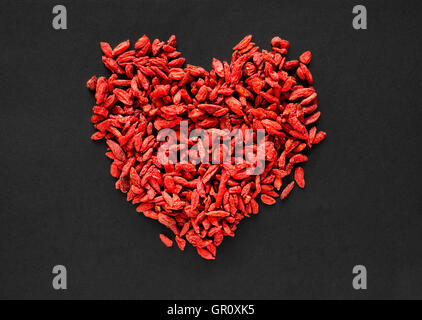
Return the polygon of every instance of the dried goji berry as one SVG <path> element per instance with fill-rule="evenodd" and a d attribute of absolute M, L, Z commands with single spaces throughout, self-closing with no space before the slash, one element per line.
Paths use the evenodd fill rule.
<path fill-rule="evenodd" d="M 137 211 L 149 218 L 156 220 L 175 234 L 175 241 L 181 250 L 185 249 L 186 241 L 196 247 L 198 254 L 209 261 L 215 259 L 217 248 L 226 236 L 234 236 L 238 225 L 243 218 L 259 212 L 258 196 L 266 205 L 274 205 L 283 185 L 283 179 L 294 174 L 294 180 L 285 187 L 280 196 L 283 200 L 291 193 L 295 185 L 305 188 L 304 169 L 296 165 L 308 161 L 307 151 L 326 138 L 326 133 L 318 130 L 315 125 L 321 114 L 318 110 L 317 93 L 312 85 L 314 80 L 308 66 L 313 56 L 308 50 L 297 60 L 286 60 L 290 43 L 277 36 L 271 40 L 272 51 L 260 50 L 252 41 L 252 36 L 248 35 L 235 46 L 230 63 L 213 58 L 211 72 L 199 66 L 189 65 L 177 50 L 176 36 L 171 36 L 166 42 L 156 39 L 152 41 L 144 34 L 131 48 L 129 39 L 113 48 L 107 42 L 101 42 L 102 61 L 111 74 L 108 78 L 92 76 L 86 83 L 87 88 L 95 92 L 95 103 L 91 120 L 96 130 L 90 138 L 95 141 L 105 139 L 109 149 L 106 154 L 112 161 L 109 173 L 117 179 L 115 187 L 127 194 L 127 200 L 138 206 Z M 161 233 L 160 239 L 167 246 L 172 246 L 174 242 Z M 234 153 L 236 147 L 245 144 L 249 146 L 240 155 Z M 262 162 L 247 157 L 260 153 L 264 155 Z M 208 138 L 191 134 L 201 128 Z M 252 174 L 247 170 L 253 165 L 262 170 Z M 264 132 L 262 141 L 258 141 L 257 129 Z M 165 161 L 171 152 L 175 157 L 174 161 Z M 228 142 L 217 149 L 220 139 Z M 170 146 L 166 152 L 159 152 L 164 145 Z M 248 138 L 248 130 L 255 132 Z M 170 128 L 175 135 L 168 135 Z M 186 122 L 186 133 L 182 128 Z M 190 148 L 196 144 L 197 149 Z"/>

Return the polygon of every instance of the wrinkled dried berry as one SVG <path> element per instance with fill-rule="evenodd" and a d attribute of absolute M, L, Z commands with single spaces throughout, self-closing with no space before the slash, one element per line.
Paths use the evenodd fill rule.
<path fill-rule="evenodd" d="M 209 261 L 215 259 L 216 249 L 227 236 L 233 237 L 241 220 L 259 212 L 258 198 L 266 205 L 274 205 L 278 197 L 285 199 L 292 191 L 295 185 L 305 188 L 304 169 L 296 165 L 308 162 L 307 151 L 326 138 L 326 132 L 318 131 L 315 125 L 321 114 L 317 110 L 317 92 L 312 86 L 314 80 L 308 66 L 313 56 L 308 50 L 297 60 L 286 60 L 290 43 L 277 36 L 271 40 L 272 51 L 260 50 L 252 41 L 252 36 L 247 36 L 235 46 L 230 62 L 213 59 L 210 73 L 202 67 L 187 64 L 177 49 L 176 36 L 171 36 L 166 43 L 157 39 L 151 41 L 145 34 L 137 41 L 132 50 L 129 39 L 113 47 L 104 42 L 100 43 L 103 64 L 112 74 L 107 78 L 93 76 L 85 85 L 96 94 L 91 121 L 96 131 L 90 138 L 95 141 L 105 139 L 108 149 L 106 155 L 112 160 L 110 174 L 117 179 L 115 187 L 125 193 L 128 200 L 137 206 L 137 211 L 149 218 L 156 220 L 175 234 L 175 241 L 180 249 L 184 250 L 187 242 L 196 247 L 198 254 Z M 212 139 L 190 135 L 197 129 L 230 142 L 220 148 Z M 262 162 L 242 159 L 251 154 L 262 155 Z M 161 233 L 160 239 L 168 247 L 174 246 L 172 240 Z M 248 147 L 239 155 L 233 152 L 236 146 L 248 143 Z M 175 153 L 178 161 L 164 162 L 171 152 Z M 158 152 L 166 143 L 170 146 L 166 153 Z M 264 131 L 263 139 L 258 141 L 258 130 Z M 279 193 L 288 177 L 292 181 Z M 258 172 L 248 172 L 254 163 Z M 246 132 L 250 129 L 254 131 L 249 140 Z M 189 161 L 181 162 L 180 158 L 188 156 Z M 176 135 L 166 135 L 171 128 Z M 188 148 L 197 145 L 195 151 Z M 184 123 L 187 131 L 182 130 Z"/>

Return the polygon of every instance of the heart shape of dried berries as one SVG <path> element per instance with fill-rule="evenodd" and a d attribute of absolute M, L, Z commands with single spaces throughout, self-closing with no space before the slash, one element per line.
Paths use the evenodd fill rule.
<path fill-rule="evenodd" d="M 106 155 L 112 160 L 111 175 L 117 179 L 116 188 L 127 194 L 127 200 L 137 205 L 137 211 L 152 219 L 157 220 L 173 232 L 178 246 L 183 251 L 187 241 L 195 247 L 199 255 L 206 259 L 215 259 L 216 249 L 226 236 L 233 236 L 240 221 L 259 211 L 258 196 L 264 204 L 274 205 L 278 196 L 285 200 L 296 184 L 301 188 L 305 187 L 304 171 L 300 164 L 309 160 L 304 153 L 323 140 L 327 134 L 313 125 L 321 115 L 317 111 L 317 94 L 313 86 L 313 77 L 308 68 L 312 56 L 308 50 L 297 60 L 286 60 L 290 43 L 276 36 L 271 42 L 272 51 L 259 50 L 249 35 L 233 48 L 231 64 L 213 58 L 211 72 L 197 66 L 185 65 L 185 60 L 177 50 L 176 36 L 171 36 L 167 42 L 151 41 L 145 34 L 130 49 L 130 41 L 124 41 L 113 49 L 108 43 L 101 43 L 103 64 L 113 73 L 107 78 L 94 76 L 87 83 L 87 87 L 95 92 L 96 104 L 93 108 L 92 122 L 96 131 L 91 138 L 95 140 L 105 139 L 109 149 Z M 174 241 L 161 233 L 160 238 L 166 246 L 171 247 Z M 293 180 L 279 193 L 285 180 L 291 176 Z M 227 144 L 220 144 L 222 138 Z"/>

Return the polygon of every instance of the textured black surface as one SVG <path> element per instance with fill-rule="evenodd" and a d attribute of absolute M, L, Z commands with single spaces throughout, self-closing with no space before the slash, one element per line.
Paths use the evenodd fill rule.
<path fill-rule="evenodd" d="M 69 30 L 57 31 L 51 27 L 53 1 L 3 1 L 0 6 L 1 123 L 0 128 L 0 298 L 125 298 L 158 299 L 413 298 L 422 298 L 421 167 L 421 80 L 420 55 L 421 41 L 420 2 L 416 1 L 213 1 L 58 1 L 67 7 Z M 322 115 L 318 127 L 328 132 L 328 139 L 312 151 L 310 161 L 306 166 L 307 189 L 294 192 L 287 201 L 261 209 L 261 214 L 241 224 L 236 238 L 225 240 L 214 263 L 204 261 L 189 247 L 185 253 L 164 247 L 157 237 L 164 227 L 137 215 L 134 209 L 114 187 L 103 143 L 92 143 L 89 138 L 93 131 L 89 120 L 94 99 L 83 84 L 93 74 L 106 74 L 100 60 L 99 41 L 108 41 L 114 45 L 129 38 L 133 41 L 144 34 L 165 40 L 172 34 L 177 35 L 180 50 L 190 63 L 210 68 L 212 58 L 230 59 L 232 45 L 251 32 L 258 45 L 268 48 L 271 37 L 279 34 L 291 42 L 290 58 L 294 58 L 309 48 L 314 56 L 311 68 L 315 78 Z M 57 293 L 51 288 L 52 266 L 62 264 L 68 268 L 69 290 Z M 352 28 L 352 7 L 357 4 L 366 4 L 369 15 L 369 31 L 357 31 Z M 368 269 L 368 291 L 358 292 L 352 289 L 352 267 L 363 263 Z"/>

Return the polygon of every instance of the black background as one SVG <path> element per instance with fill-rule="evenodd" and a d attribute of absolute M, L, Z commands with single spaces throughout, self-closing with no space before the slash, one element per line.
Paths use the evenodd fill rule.
<path fill-rule="evenodd" d="M 420 1 L 207 1 L 203 0 L 177 1 L 20 1 L 2 0 L 0 12 L 0 78 L 1 84 L 0 147 L 0 298 L 49 298 L 224 299 L 422 298 L 421 160 L 421 79 L 420 56 L 421 42 Z M 166 41 L 171 34 L 177 35 L 180 50 L 189 63 L 209 68 L 212 58 L 230 59 L 232 46 L 250 32 L 258 45 L 267 49 L 272 36 L 279 35 L 291 42 L 289 57 L 294 58 L 309 48 L 313 53 L 311 68 L 315 78 L 322 115 L 317 127 L 328 132 L 328 139 L 312 151 L 310 161 L 306 166 L 307 189 L 295 191 L 289 199 L 272 207 L 262 207 L 260 214 L 242 223 L 235 238 L 225 240 L 214 262 L 203 261 L 191 247 L 185 253 L 164 247 L 157 236 L 165 227 L 136 214 L 135 210 L 114 187 L 103 143 L 92 143 L 89 138 L 93 131 L 90 121 L 93 96 L 85 87 L 86 80 L 93 74 L 107 74 L 100 60 L 99 41 L 109 41 L 113 46 L 126 39 L 136 40 L 144 34 Z M 57 293 L 51 286 L 53 265 L 67 266 L 69 290 Z M 368 31 L 355 31 L 352 26 L 352 7 L 363 3 L 368 9 Z M 352 289 L 352 268 L 360 263 L 368 268 L 368 290 L 364 292 Z M 68 11 L 68 30 L 55 31 L 52 27 L 52 7 L 57 4 L 65 5 Z"/>

